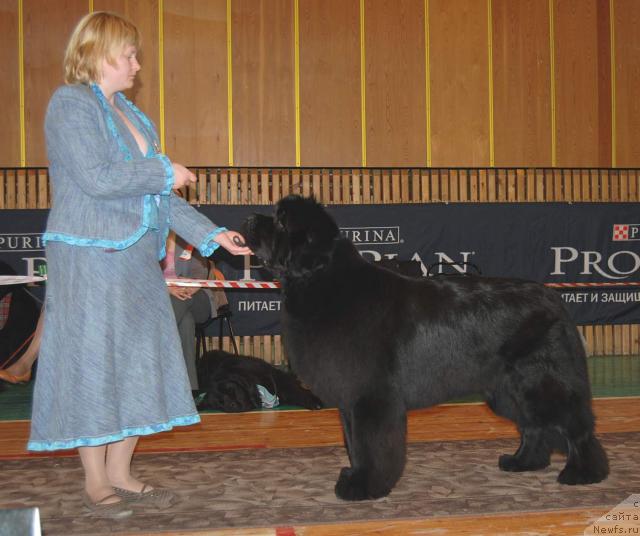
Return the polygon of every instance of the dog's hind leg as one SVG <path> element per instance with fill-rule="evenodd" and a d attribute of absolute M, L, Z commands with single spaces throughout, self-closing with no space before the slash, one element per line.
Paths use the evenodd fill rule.
<path fill-rule="evenodd" d="M 572 485 L 597 483 L 607 478 L 609 471 L 608 459 L 606 454 L 599 441 L 591 431 L 579 437 L 575 437 L 568 440 L 568 457 L 566 465 L 560 473 L 558 477 L 558 482 L 562 484 Z"/>
<path fill-rule="evenodd" d="M 489 407 L 498 415 L 514 421 L 518 427 L 520 434 L 520 444 L 515 454 L 505 454 L 500 456 L 498 464 L 501 470 L 516 472 L 540 470 L 549 465 L 553 444 L 550 440 L 553 434 L 548 430 L 547 421 L 535 415 L 535 409 L 521 388 L 523 379 L 514 371 L 514 373 L 503 377 L 496 390 L 489 395 L 486 400 Z"/>
<path fill-rule="evenodd" d="M 570 373 L 561 375 L 535 366 L 524 367 L 501 383 L 501 395 L 512 402 L 506 405 L 508 416 L 516 422 L 521 433 L 521 446 L 513 456 L 503 455 L 498 463 L 502 470 L 513 471 L 535 470 L 547 467 L 551 450 L 559 450 L 567 454 L 567 464 L 558 477 L 559 482 L 565 484 L 585 484 L 599 482 L 608 476 L 608 462 L 606 454 L 593 434 L 594 420 L 590 405 L 589 388 L 580 379 L 570 378 Z M 493 405 L 497 404 L 494 396 Z M 498 402 L 497 409 L 501 410 Z"/>
<path fill-rule="evenodd" d="M 545 425 L 545 443 L 552 448 L 558 448 L 567 454 L 567 464 L 558 477 L 558 482 L 570 485 L 596 483 L 605 479 L 609 472 L 608 460 L 605 451 L 594 434 L 595 422 L 590 403 L 591 397 L 587 378 L 572 377 L 570 372 L 560 376 L 548 373 L 541 375 L 538 383 L 529 386 L 523 395 L 529 407 L 527 418 L 539 425 Z"/>
<path fill-rule="evenodd" d="M 342 469 L 335 487 L 336 496 L 344 500 L 354 500 L 373 499 L 385 496 L 389 493 L 400 477 L 404 468 L 406 457 L 406 410 L 394 401 L 392 396 L 383 397 L 376 395 L 359 399 L 352 409 L 344 411 L 343 422 L 346 426 L 344 432 L 351 465 Z"/>
<path fill-rule="evenodd" d="M 519 447 L 514 455 L 505 454 L 500 456 L 499 461 L 499 468 L 504 471 L 511 471 L 515 472 L 540 470 L 546 468 L 550 462 L 551 449 L 546 442 L 544 430 L 539 428 L 528 427 L 521 430 L 521 442 Z"/>

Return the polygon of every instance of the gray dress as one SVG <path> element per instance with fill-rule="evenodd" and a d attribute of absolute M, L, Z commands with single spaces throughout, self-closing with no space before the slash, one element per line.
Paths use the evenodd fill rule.
<path fill-rule="evenodd" d="M 208 257 L 218 245 L 212 239 L 225 228 L 219 228 L 172 192 L 173 172 L 168 158 L 152 149 L 158 144 L 157 133 L 148 118 L 119 93 L 115 103 L 149 142 L 149 152 L 143 156 L 127 127 L 112 110 L 98 87 L 77 85 L 58 88 L 48 106 L 45 127 L 53 195 L 45 236 L 48 271 L 45 320 L 34 394 L 29 449 L 38 451 L 102 445 L 130 437 L 168 430 L 177 425 L 195 424 L 200 420 L 193 402 L 175 319 L 158 259 L 163 257 L 169 226 Z"/>
<path fill-rule="evenodd" d="M 144 435 L 170 429 L 173 425 L 192 424 L 200 421 L 192 399 L 175 318 L 157 257 L 157 242 L 153 231 L 149 231 L 134 245 L 124 250 L 108 252 L 99 248 L 73 246 L 62 242 L 50 242 L 46 249 L 48 268 L 45 326 L 39 359 L 29 450 L 51 450 L 105 444 L 135 435 Z"/>

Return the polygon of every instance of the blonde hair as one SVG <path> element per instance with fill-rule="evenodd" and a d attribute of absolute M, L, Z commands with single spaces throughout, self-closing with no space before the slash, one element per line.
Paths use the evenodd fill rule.
<path fill-rule="evenodd" d="M 98 82 L 101 76 L 101 62 L 105 58 L 111 65 L 126 46 L 140 47 L 140 36 L 136 27 L 129 21 L 114 13 L 100 11 L 88 14 L 79 21 L 70 38 L 66 50 L 64 60 L 64 79 L 66 84 Z"/>

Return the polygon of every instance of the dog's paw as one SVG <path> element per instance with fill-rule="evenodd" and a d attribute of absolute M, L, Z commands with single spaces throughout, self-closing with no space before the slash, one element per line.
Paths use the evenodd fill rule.
<path fill-rule="evenodd" d="M 349 467 L 344 467 L 341 471 L 335 487 L 335 493 L 337 497 L 343 500 L 352 501 L 364 500 L 369 498 L 366 488 L 366 481 L 362 474 Z"/>
<path fill-rule="evenodd" d="M 364 472 L 355 470 L 349 467 L 343 467 L 335 487 L 335 493 L 338 498 L 349 501 L 355 501 L 371 499 L 377 499 L 385 496 L 389 494 L 391 489 L 385 486 L 381 486 L 378 488 L 372 489 L 368 482 L 369 480 Z"/>
<path fill-rule="evenodd" d="M 560 484 L 569 485 L 586 485 L 600 482 L 607 478 L 607 472 L 602 472 L 600 473 L 591 471 L 579 470 L 576 466 L 568 465 L 559 473 L 557 480 Z"/>
<path fill-rule="evenodd" d="M 498 464 L 500 469 L 503 471 L 515 472 L 534 471 L 544 469 L 549 465 L 549 461 L 540 460 L 530 461 L 532 460 L 525 461 L 521 458 L 514 455 L 505 454 L 500 456 Z"/>

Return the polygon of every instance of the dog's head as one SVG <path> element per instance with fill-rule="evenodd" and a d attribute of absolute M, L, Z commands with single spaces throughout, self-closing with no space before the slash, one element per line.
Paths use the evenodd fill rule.
<path fill-rule="evenodd" d="M 206 385 L 207 393 L 204 401 L 200 404 L 199 408 L 204 409 L 217 409 L 226 412 L 243 412 L 261 408 L 261 401 L 254 381 L 237 374 L 230 374 L 225 377 L 220 377 L 212 378 Z"/>
<path fill-rule="evenodd" d="M 334 220 L 315 199 L 291 195 L 279 201 L 272 216 L 254 214 L 245 221 L 242 231 L 249 246 L 264 263 L 266 267 L 276 274 L 286 274 L 295 275 L 315 270 L 328 262 L 335 241 L 339 236 L 339 230 Z"/>

